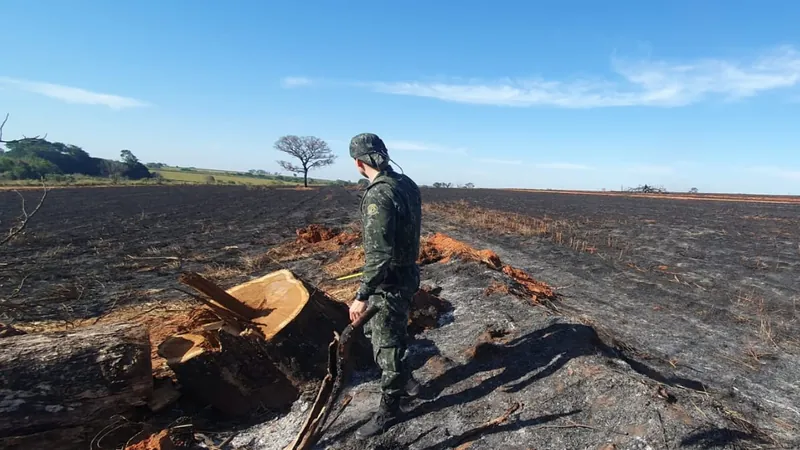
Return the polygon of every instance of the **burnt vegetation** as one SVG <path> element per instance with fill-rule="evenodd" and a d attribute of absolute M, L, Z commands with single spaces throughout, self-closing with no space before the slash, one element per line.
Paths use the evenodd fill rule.
<path fill-rule="evenodd" d="M 800 227 L 796 199 L 698 195 L 690 198 L 650 189 L 616 195 L 499 191 L 441 184 L 424 190 L 424 239 L 421 257 L 423 288 L 415 298 L 409 328 L 414 339 L 408 359 L 424 389 L 403 422 L 369 444 L 354 440 L 351 432 L 368 417 L 378 387 L 375 369 L 365 356 L 343 397 L 351 402 L 320 442 L 336 448 L 453 448 L 794 448 L 799 444 L 798 393 L 789 387 L 800 367 L 799 315 Z M 159 442 L 206 439 L 207 446 L 261 449 L 286 447 L 295 437 L 324 370 L 321 356 L 337 315 L 353 297 L 359 279 L 336 280 L 358 272 L 363 263 L 358 216 L 359 190 L 332 186 L 310 189 L 205 185 L 51 189 L 38 171 L 45 182 L 41 188 L 0 191 L 0 278 L 0 336 L 11 353 L 21 336 L 52 332 L 78 332 L 86 327 L 130 323 L 148 329 L 155 391 L 160 393 L 124 419 L 108 419 L 107 428 L 74 439 L 82 449 L 103 437 L 104 446 Z M 230 418 L 219 405 L 236 397 L 205 398 L 220 377 L 206 379 L 210 368 L 255 384 L 266 376 L 235 361 L 268 353 L 242 344 L 234 355 L 207 352 L 238 344 L 222 331 L 232 325 L 205 310 L 199 294 L 182 289 L 188 273 L 228 290 L 282 269 L 298 275 L 309 294 L 337 304 L 335 310 L 302 316 L 314 333 L 299 326 L 290 334 L 301 341 L 314 335 L 314 344 L 289 352 L 297 342 L 288 340 L 271 376 L 288 379 L 281 402 L 248 404 L 243 417 Z M 19 155 L 22 140 L 30 161 L 45 161 L 63 172 L 78 160 L 95 165 L 82 150 L 37 138 L 3 142 Z M 301 162 L 288 164 L 304 173 L 330 163 L 327 146 L 290 138 L 282 140 Z M 122 150 L 120 164 L 131 169 L 141 164 L 131 152 Z M 183 379 L 182 394 L 174 394 L 173 378 Z M 232 306 L 238 321 L 249 314 Z"/>

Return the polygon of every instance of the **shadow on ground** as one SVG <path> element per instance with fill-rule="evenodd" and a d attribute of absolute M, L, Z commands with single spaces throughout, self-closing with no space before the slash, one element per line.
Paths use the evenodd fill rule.
<path fill-rule="evenodd" d="M 731 445 L 746 442 L 754 444 L 766 444 L 767 441 L 752 434 L 741 431 L 724 428 L 712 428 L 708 429 L 699 430 L 685 437 L 681 441 L 681 446 L 695 446 L 703 449 L 722 448 L 726 448 Z"/>

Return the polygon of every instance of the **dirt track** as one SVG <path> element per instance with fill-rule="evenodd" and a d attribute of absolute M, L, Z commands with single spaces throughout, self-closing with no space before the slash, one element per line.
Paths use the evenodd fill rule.
<path fill-rule="evenodd" d="M 470 448 L 732 448 L 800 445 L 798 328 L 796 302 L 800 293 L 800 211 L 796 205 L 743 203 L 446 189 L 426 191 L 426 232 L 443 231 L 478 248 L 492 248 L 502 260 L 557 288 L 562 297 L 551 310 L 503 292 L 486 295 L 486 288 L 506 277 L 481 263 L 456 260 L 424 266 L 424 284 L 437 288 L 454 309 L 440 318 L 439 327 L 421 332 L 410 356 L 417 377 L 428 384 L 428 401 L 417 404 L 410 419 L 368 445 L 355 441 L 352 432 L 378 400 L 375 372 L 365 372 L 352 392 L 356 398 L 327 438 L 331 448 L 450 448 L 469 442 L 468 431 L 504 413 L 516 401 L 523 403 L 508 421 L 476 438 Z M 49 319 L 46 323 L 27 324 L 34 329 L 146 304 L 155 305 L 182 296 L 173 290 L 179 270 L 198 270 L 228 287 L 276 267 L 258 256 L 295 236 L 295 229 L 314 222 L 343 227 L 356 218 L 356 194 L 338 188 L 308 191 L 227 187 L 142 187 L 126 188 L 55 190 L 23 238 L 0 251 L 0 298 L 10 298 L 23 309 L 8 313 L 24 322 Z M 300 401 L 294 411 L 238 433 L 233 443 L 244 448 L 282 448 L 302 418 Z M 503 224 L 533 215 L 551 224 L 545 233 L 528 233 L 529 228 L 490 226 L 475 220 L 474 207 L 511 213 Z M 287 262 L 293 270 L 324 284 L 329 253 L 310 254 Z M 17 194 L 0 191 L 0 222 L 4 227 L 18 212 Z M 471 354 L 488 328 L 494 338 Z M 453 210 L 430 208 L 467 199 Z M 30 205 L 37 192 L 25 191 Z M 443 213 L 464 209 L 465 216 Z"/>

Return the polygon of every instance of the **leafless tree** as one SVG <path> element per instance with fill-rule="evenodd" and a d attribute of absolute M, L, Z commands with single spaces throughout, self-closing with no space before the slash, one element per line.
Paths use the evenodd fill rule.
<path fill-rule="evenodd" d="M 3 121 L 0 125 L 0 143 L 4 143 L 7 142 L 3 140 L 3 129 L 9 117 L 9 114 L 7 113 Z"/>
<path fill-rule="evenodd" d="M 43 193 L 36 207 L 29 213 L 27 209 L 24 196 L 19 191 L 15 191 L 21 199 L 22 213 L 17 224 L 10 228 L 6 236 L 0 239 L 0 246 L 4 245 L 9 242 L 22 232 L 26 227 L 30 219 L 39 211 L 47 196 L 48 188 L 44 180 L 42 181 Z M 2 137 L 4 127 L 8 119 L 9 115 L 7 113 L 6 116 L 2 123 L 0 123 L 0 143 L 6 143 L 11 141 L 4 141 Z"/>
<path fill-rule="evenodd" d="M 3 129 L 7 122 L 9 117 L 9 113 L 7 113 L 4 119 L 0 125 L 0 143 L 10 143 L 15 141 L 16 140 L 8 141 L 3 140 Z M 29 138 L 28 137 L 23 135 L 23 139 L 40 139 L 39 135 Z M 45 136 L 41 138 L 44 139 L 48 136 L 47 135 L 46 133 Z"/>
<path fill-rule="evenodd" d="M 282 160 L 278 161 L 282 168 L 290 172 L 297 173 L 302 173 L 304 177 L 304 186 L 308 187 L 308 171 L 333 164 L 336 158 L 325 141 L 313 136 L 305 136 L 303 137 L 292 135 L 281 136 L 275 143 L 274 146 L 276 150 L 289 154 L 299 160 L 299 166 L 291 162 Z"/>

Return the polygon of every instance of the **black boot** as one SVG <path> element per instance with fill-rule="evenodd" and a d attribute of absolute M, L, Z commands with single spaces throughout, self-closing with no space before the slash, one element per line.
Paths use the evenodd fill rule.
<path fill-rule="evenodd" d="M 361 439 L 373 436 L 382 433 L 398 422 L 400 415 L 400 399 L 398 398 L 383 395 L 381 401 L 378 411 L 373 416 L 370 421 L 361 427 L 356 433 L 358 438 Z"/>
<path fill-rule="evenodd" d="M 405 384 L 406 397 L 415 397 L 419 394 L 420 390 L 420 384 L 415 380 L 413 376 L 409 375 L 408 379 Z"/>

